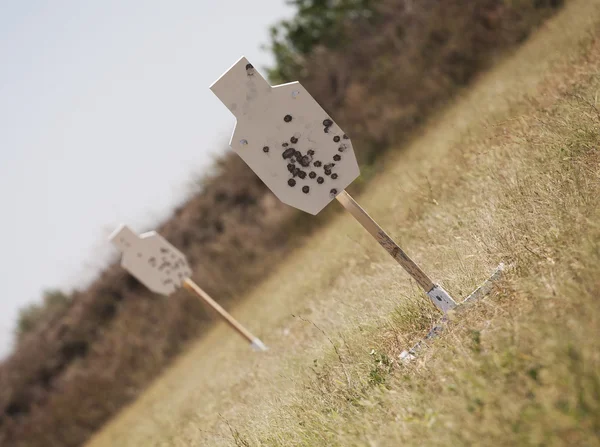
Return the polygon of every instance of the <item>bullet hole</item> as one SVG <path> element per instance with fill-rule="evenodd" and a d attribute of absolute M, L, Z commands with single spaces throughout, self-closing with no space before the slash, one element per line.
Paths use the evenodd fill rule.
<path fill-rule="evenodd" d="M 290 179 L 288 180 L 288 184 L 290 187 L 294 187 L 296 185 L 296 181 L 294 179 Z"/>
<path fill-rule="evenodd" d="M 312 170 L 309 174 L 309 178 L 312 179 L 314 179 L 316 177 L 316 173 L 313 171 Z"/>
<path fill-rule="evenodd" d="M 246 70 L 252 69 L 254 68 L 252 64 L 248 63 L 245 68 L 246 68 Z"/>
<path fill-rule="evenodd" d="M 347 135 L 345 133 L 343 136 L 343 139 L 349 139 Z"/>
<path fill-rule="evenodd" d="M 301 170 L 299 170 L 298 175 L 299 178 L 301 179 L 305 179 L 306 175 L 306 172 Z"/>
<path fill-rule="evenodd" d="M 338 174 L 334 173 L 331 175 L 331 178 L 335 180 L 336 179 L 338 178 Z"/>
<path fill-rule="evenodd" d="M 293 173 L 295 168 L 294 164 L 290 163 L 287 166 L 288 171 L 291 173 Z"/>
<path fill-rule="evenodd" d="M 288 143 L 287 142 L 283 142 L 285 143 L 282 143 L 282 147 L 288 147 Z"/>
<path fill-rule="evenodd" d="M 344 144 L 342 145 L 338 148 L 338 151 L 342 153 L 343 152 L 346 150 L 347 146 Z"/>
<path fill-rule="evenodd" d="M 170 266 L 170 263 L 166 262 L 163 258 L 163 262 L 159 265 L 158 270 L 161 271 L 166 267 Z"/>
<path fill-rule="evenodd" d="M 302 157 L 302 153 L 300 151 L 296 150 L 294 155 L 295 155 L 298 160 L 300 160 Z"/>
<path fill-rule="evenodd" d="M 249 63 L 249 64 L 246 65 L 246 69 L 248 77 L 249 76 L 253 76 L 254 74 L 254 69 L 253 65 Z"/>
<path fill-rule="evenodd" d="M 324 130 L 325 133 L 329 133 L 329 131 L 330 127 L 325 127 Z"/>
<path fill-rule="evenodd" d="M 296 144 L 298 142 L 298 138 L 297 138 L 294 136 L 292 136 L 290 140 L 292 144 Z"/>
<path fill-rule="evenodd" d="M 335 166 L 335 163 L 329 163 L 325 165 L 324 168 L 325 169 L 327 170 L 328 168 L 329 170 Z"/>
<path fill-rule="evenodd" d="M 317 179 L 317 183 L 320 184 L 324 183 L 324 178 L 319 176 Z"/>
<path fill-rule="evenodd" d="M 327 174 L 327 176 L 331 175 L 331 171 L 330 169 L 326 169 L 325 167 L 324 172 L 326 176 Z"/>
<path fill-rule="evenodd" d="M 308 167 L 310 164 L 310 157 L 308 156 L 304 156 L 299 160 L 300 164 L 304 167 Z"/>
<path fill-rule="evenodd" d="M 336 196 L 338 191 L 336 190 L 338 189 L 333 188 L 335 189 L 331 189 L 330 192 L 331 196 L 334 197 Z"/>
<path fill-rule="evenodd" d="M 316 161 L 313 163 L 315 167 L 319 167 L 322 166 L 322 162 L 320 161 Z"/>
<path fill-rule="evenodd" d="M 311 149 L 307 151 L 307 153 L 309 156 L 313 156 L 315 153 L 315 151 Z"/>
<path fill-rule="evenodd" d="M 298 91 L 293 91 L 291 95 L 294 99 L 295 98 L 301 93 Z"/>
<path fill-rule="evenodd" d="M 240 144 L 245 145 L 249 144 L 247 143 L 249 142 L 245 139 L 241 139 L 240 142 Z"/>
<path fill-rule="evenodd" d="M 294 168 L 294 169 L 292 173 L 292 174 L 294 177 L 298 176 L 298 175 L 300 171 L 300 169 L 298 168 Z"/>
<path fill-rule="evenodd" d="M 269 147 L 268 146 L 264 146 L 263 148 L 263 152 L 266 153 L 270 152 L 269 151 Z"/>
<path fill-rule="evenodd" d="M 305 194 L 309 193 L 310 188 L 308 187 L 310 186 L 305 186 L 307 185 L 303 186 L 302 190 Z"/>
<path fill-rule="evenodd" d="M 288 148 L 283 152 L 282 157 L 285 159 L 291 158 L 295 153 L 295 149 L 292 148 Z"/>
<path fill-rule="evenodd" d="M 340 141 L 340 137 L 336 135 L 335 137 L 334 135 L 333 141 L 336 142 L 336 143 Z"/>
<path fill-rule="evenodd" d="M 288 123 L 292 121 L 292 116 L 290 115 L 285 115 L 284 120 L 287 124 Z"/>
<path fill-rule="evenodd" d="M 323 122 L 323 126 L 328 127 L 332 126 L 333 125 L 333 121 L 330 119 L 325 119 Z"/>
<path fill-rule="evenodd" d="M 338 154 L 337 154 L 333 156 L 333 160 L 335 161 L 339 161 L 341 160 L 341 156 Z"/>

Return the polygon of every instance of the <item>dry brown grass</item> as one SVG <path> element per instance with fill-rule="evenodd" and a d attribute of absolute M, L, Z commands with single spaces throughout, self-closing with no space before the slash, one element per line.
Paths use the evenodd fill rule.
<path fill-rule="evenodd" d="M 113 265 L 88 289 L 74 294 L 67 308 L 50 315 L 42 325 L 21 340 L 15 353 L 0 366 L 0 444 L 15 446 L 78 446 L 124 405 L 134 399 L 189 342 L 208 331 L 214 318 L 196 299 L 182 292 L 166 300 L 151 295 L 117 265 Z M 319 52 L 309 64 L 319 63 L 319 58 L 341 62 L 330 69 L 321 64 L 321 78 L 313 73 L 306 79 L 307 85 L 327 107 L 352 129 L 353 139 L 374 145 L 361 144 L 362 159 L 372 160 L 373 147 L 385 140 L 374 138 L 381 126 L 403 133 L 411 129 L 476 73 L 508 48 L 512 48 L 552 12 L 562 2 L 477 0 L 464 7 L 457 1 L 412 2 L 415 6 L 410 13 L 398 7 L 395 2 L 383 2 L 381 26 L 374 30 L 361 26 L 353 31 L 353 52 Z M 318 219 L 297 214 L 278 202 L 236 156 L 229 154 L 220 159 L 220 172 L 204 181 L 201 189 L 158 230 L 189 257 L 194 269 L 193 276 L 228 309 L 255 284 L 270 273 L 294 247 L 303 244 L 301 237 L 336 213 L 333 206 Z M 352 61 L 352 79 L 334 92 L 323 89 L 348 61 Z M 358 106 L 356 101 L 372 88 L 371 79 L 389 75 L 391 82 L 372 94 L 375 102 Z M 404 23 L 407 32 L 401 37 L 393 33 Z M 374 64 L 361 64 L 360 59 L 373 56 Z M 358 265 L 367 265 L 370 258 L 358 258 Z M 381 117 L 381 110 L 395 111 L 393 115 Z M 320 293 L 321 283 L 306 292 Z M 349 102 L 332 102 L 337 97 L 347 98 Z M 369 168 L 365 166 L 363 178 L 369 178 Z M 352 112 L 345 118 L 339 108 Z M 397 115 L 398 110 L 406 110 L 408 114 Z M 346 240 L 341 244 L 357 248 Z"/>
<path fill-rule="evenodd" d="M 453 318 L 448 330 L 413 365 L 398 365 L 398 353 L 425 333 L 438 315 L 425 303 L 421 292 L 349 216 L 340 217 L 318 232 L 235 310 L 272 349 L 262 356 L 254 353 L 223 325 L 214 329 L 142 396 L 92 441 L 89 447 L 218 445 L 259 446 L 531 445 L 600 445 L 600 307 L 596 298 L 600 285 L 600 119 L 598 97 L 600 86 L 600 1 L 577 0 L 510 59 L 485 76 L 451 108 L 431 123 L 426 133 L 389 161 L 361 198 L 361 202 L 423 266 L 456 297 L 465 297 L 501 260 L 514 266 L 489 298 Z"/>

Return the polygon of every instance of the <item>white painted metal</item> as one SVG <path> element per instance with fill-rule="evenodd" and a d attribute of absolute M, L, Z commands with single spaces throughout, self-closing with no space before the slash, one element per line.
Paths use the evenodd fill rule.
<path fill-rule="evenodd" d="M 293 82 L 272 87 L 246 58 L 242 57 L 215 82 L 210 88 L 234 115 L 237 121 L 230 143 L 231 147 L 250 167 L 282 202 L 314 215 L 319 212 L 351 183 L 360 173 L 351 141 L 344 132 L 319 105 L 300 83 Z"/>
<path fill-rule="evenodd" d="M 169 295 L 182 286 L 185 279 L 191 276 L 191 270 L 184 255 L 157 233 L 153 231 L 138 235 L 125 225 L 121 225 L 108 239 L 123 253 L 121 264 L 128 272 L 153 292 L 164 295 Z"/>
<path fill-rule="evenodd" d="M 500 263 L 493 275 L 481 285 L 470 294 L 464 301 L 460 303 L 462 305 L 477 301 L 486 295 L 490 293 L 494 282 L 500 279 L 504 271 L 505 267 L 504 263 Z"/>
<path fill-rule="evenodd" d="M 417 342 L 413 347 L 408 350 L 403 350 L 399 356 L 399 359 L 404 363 L 408 363 L 416 358 L 418 354 L 427 344 L 427 342 L 439 336 L 439 335 L 444 329 L 449 320 L 446 311 L 442 317 L 434 326 L 423 339 Z M 500 263 L 494 273 L 482 284 L 469 295 L 466 299 L 454 306 L 455 308 L 455 312 L 459 312 L 464 309 L 470 304 L 480 300 L 491 292 L 494 282 L 498 281 L 504 272 L 505 267 L 504 263 Z"/>
<path fill-rule="evenodd" d="M 252 341 L 251 345 L 252 349 L 256 351 L 266 351 L 269 349 L 268 348 L 260 339 L 256 338 Z"/>
<path fill-rule="evenodd" d="M 445 313 L 457 306 L 457 304 L 447 292 L 440 286 L 436 284 L 431 290 L 427 292 L 428 297 L 430 298 L 433 304 L 437 307 L 444 313 Z"/>

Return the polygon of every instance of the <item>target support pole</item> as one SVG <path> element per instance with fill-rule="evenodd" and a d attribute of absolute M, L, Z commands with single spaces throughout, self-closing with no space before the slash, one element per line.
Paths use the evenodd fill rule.
<path fill-rule="evenodd" d="M 221 316 L 225 321 L 230 326 L 239 334 L 249 342 L 250 342 L 253 349 L 261 351 L 265 351 L 268 349 L 261 340 L 253 335 L 222 307 L 194 282 L 190 278 L 186 278 L 183 282 L 183 286 L 194 294 L 207 304 Z"/>
<path fill-rule="evenodd" d="M 364 227 L 389 254 L 395 259 L 426 293 L 432 302 L 441 312 L 445 313 L 458 305 L 447 292 L 440 286 L 434 283 L 429 277 L 406 253 L 369 215 L 345 190 L 335 197 L 341 205 Z"/>

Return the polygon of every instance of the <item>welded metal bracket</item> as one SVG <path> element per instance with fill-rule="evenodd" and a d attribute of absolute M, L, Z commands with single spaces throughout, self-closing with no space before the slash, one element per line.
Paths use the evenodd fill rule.
<path fill-rule="evenodd" d="M 448 317 L 447 313 L 444 313 L 443 317 L 439 320 L 423 339 L 418 342 L 411 348 L 402 352 L 399 357 L 400 361 L 407 363 L 416 358 L 417 354 L 426 346 L 428 341 L 437 337 L 442 332 L 448 321 Z M 505 266 L 502 262 L 496 269 L 494 273 L 482 284 L 471 293 L 465 300 L 449 309 L 459 310 L 464 306 L 478 301 L 491 292 L 494 282 L 500 279 L 504 271 Z"/>

